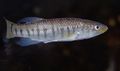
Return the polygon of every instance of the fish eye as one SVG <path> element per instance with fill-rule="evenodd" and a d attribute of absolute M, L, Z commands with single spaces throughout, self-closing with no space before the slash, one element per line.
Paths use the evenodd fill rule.
<path fill-rule="evenodd" d="M 97 24 L 95 27 L 95 30 L 99 30 L 100 28 Z"/>

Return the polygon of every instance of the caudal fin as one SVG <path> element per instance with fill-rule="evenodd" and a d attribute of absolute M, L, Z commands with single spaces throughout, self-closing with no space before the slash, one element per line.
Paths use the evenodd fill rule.
<path fill-rule="evenodd" d="M 12 38 L 14 37 L 13 30 L 13 25 L 16 24 L 12 22 L 6 19 L 5 19 L 7 26 L 6 37 L 7 39 Z"/>

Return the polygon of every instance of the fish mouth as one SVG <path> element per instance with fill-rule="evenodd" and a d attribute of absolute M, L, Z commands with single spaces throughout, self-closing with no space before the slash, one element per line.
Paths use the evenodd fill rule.
<path fill-rule="evenodd" d="M 106 25 L 103 30 L 105 33 L 108 29 L 108 27 Z"/>
<path fill-rule="evenodd" d="M 105 33 L 108 29 L 108 28 L 106 25 L 105 28 L 103 30 Z"/>
<path fill-rule="evenodd" d="M 108 27 L 104 25 L 101 30 L 98 30 L 102 33 L 103 33 L 107 31 L 108 29 Z"/>

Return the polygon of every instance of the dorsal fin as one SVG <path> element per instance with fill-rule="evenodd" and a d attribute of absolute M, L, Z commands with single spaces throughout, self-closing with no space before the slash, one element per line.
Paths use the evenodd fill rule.
<path fill-rule="evenodd" d="M 18 21 L 18 23 L 25 24 L 29 24 L 38 22 L 42 20 L 43 20 L 43 18 L 35 17 L 26 17 Z"/>

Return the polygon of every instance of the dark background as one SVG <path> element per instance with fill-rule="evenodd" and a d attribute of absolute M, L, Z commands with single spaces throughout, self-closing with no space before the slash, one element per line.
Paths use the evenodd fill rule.
<path fill-rule="evenodd" d="M 120 28 L 120 1 L 118 0 L 0 0 L 0 71 L 120 71 Z M 45 45 L 43 44 L 38 44 L 26 47 L 22 47 L 12 42 L 6 43 L 3 42 L 3 38 L 5 37 L 5 22 L 3 18 L 4 17 L 14 22 L 15 22 L 20 19 L 25 17 L 29 17 L 30 16 L 35 16 L 43 18 L 74 17 L 83 18 L 98 21 L 105 24 L 109 27 L 109 30 L 105 33 L 104 34 L 94 38 L 86 40 L 72 42 L 68 43 L 67 42 L 61 43 L 63 42 L 54 43 L 50 43 Z"/>

